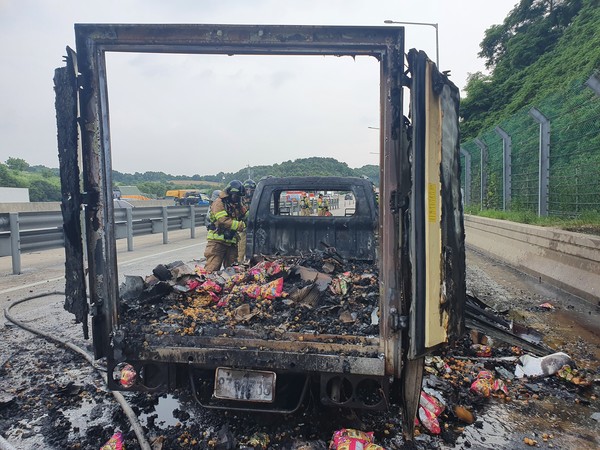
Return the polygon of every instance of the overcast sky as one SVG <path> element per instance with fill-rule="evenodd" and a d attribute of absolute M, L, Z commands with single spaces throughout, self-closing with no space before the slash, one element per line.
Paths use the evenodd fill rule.
<path fill-rule="evenodd" d="M 156 55 L 113 53 L 107 55 L 113 169 L 123 172 L 161 171 L 175 175 L 204 175 L 236 171 L 249 165 L 265 165 L 312 156 L 333 157 L 354 167 L 378 163 L 378 132 L 379 108 L 378 63 L 372 58 L 228 56 L 211 55 Z M 483 61 L 477 57 L 484 30 L 493 24 L 502 22 L 517 0 L 197 0 L 105 0 L 101 1 L 43 0 L 0 0 L 0 161 L 4 162 L 10 157 L 22 158 L 32 165 L 58 166 L 52 71 L 61 65 L 66 45 L 75 48 L 73 25 L 77 23 L 184 23 L 350 25 L 382 25 L 385 19 L 408 22 L 439 23 L 439 60 L 441 70 L 451 70 L 451 79 L 462 91 L 469 73 L 484 70 Z M 424 49 L 433 61 L 436 54 L 435 27 L 406 25 L 406 48 Z"/>

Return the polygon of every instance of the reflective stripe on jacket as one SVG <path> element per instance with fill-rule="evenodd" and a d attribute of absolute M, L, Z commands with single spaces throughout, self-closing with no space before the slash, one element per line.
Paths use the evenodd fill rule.
<path fill-rule="evenodd" d="M 209 230 L 207 236 L 208 240 L 218 241 L 232 245 L 237 244 L 238 239 L 237 232 L 244 229 L 244 225 L 242 219 L 245 213 L 245 209 L 241 205 L 237 205 L 227 202 L 227 195 L 223 192 L 220 197 L 215 200 L 211 206 L 210 211 L 210 222 L 215 228 Z"/>

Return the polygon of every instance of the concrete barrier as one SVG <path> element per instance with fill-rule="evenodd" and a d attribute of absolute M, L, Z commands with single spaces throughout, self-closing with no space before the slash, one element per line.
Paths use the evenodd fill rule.
<path fill-rule="evenodd" d="M 565 231 L 557 229 L 516 223 L 476 216 L 465 215 L 465 223 L 466 243 L 468 247 L 501 261 L 522 272 L 537 277 L 546 282 L 589 301 L 596 303 L 600 300 L 600 236 L 589 235 Z"/>

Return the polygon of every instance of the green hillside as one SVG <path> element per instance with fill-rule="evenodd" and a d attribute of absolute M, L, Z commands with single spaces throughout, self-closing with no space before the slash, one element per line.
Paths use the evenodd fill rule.
<path fill-rule="evenodd" d="M 167 190 L 188 188 L 201 189 L 211 192 L 215 187 L 215 182 L 220 188 L 231 180 L 236 179 L 243 181 L 249 178 L 257 181 L 266 176 L 286 177 L 291 176 L 356 176 L 369 178 L 375 185 L 379 186 L 379 165 L 368 165 L 355 169 L 351 168 L 345 163 L 340 162 L 332 158 L 314 157 L 287 161 L 269 166 L 250 166 L 236 172 L 221 173 L 205 176 L 195 175 L 191 177 L 169 174 L 162 172 L 149 172 L 129 174 L 113 171 L 113 183 L 118 186 L 137 186 L 140 191 L 152 197 L 163 198 Z M 31 201 L 39 202 L 48 201 L 60 201 L 61 197 L 60 188 L 60 181 L 58 169 L 50 169 L 43 166 L 31 166 L 23 159 L 10 157 L 5 164 L 0 163 L 0 186 L 29 188 Z"/>
<path fill-rule="evenodd" d="M 466 96 L 461 102 L 461 132 L 465 140 L 479 135 L 482 131 L 508 118 L 529 104 L 536 103 L 562 89 L 569 89 L 574 82 L 585 81 L 596 70 L 600 68 L 600 0 L 522 0 L 500 25 L 494 25 L 486 30 L 479 55 L 486 60 L 486 65 L 491 71 L 491 75 L 485 75 L 480 72 L 471 75 L 465 88 Z M 566 114 L 570 106 L 562 105 Z"/>
<path fill-rule="evenodd" d="M 466 202 L 469 211 L 496 210 L 527 211 L 538 215 L 580 219 L 585 215 L 600 216 L 600 97 L 588 84 L 588 79 L 600 77 L 600 0 L 521 0 L 501 24 L 488 27 L 481 43 L 479 56 L 484 58 L 490 74 L 476 73 L 470 76 L 465 90 L 466 96 L 461 102 L 461 148 L 469 158 L 470 166 L 464 161 L 463 181 L 466 192 L 471 194 Z M 510 163 L 505 169 L 510 174 L 510 184 L 504 184 L 504 144 L 511 150 Z M 470 169 L 471 183 L 467 188 L 465 174 Z M 540 148 L 545 158 L 540 161 Z M 507 142 L 500 137 L 503 132 Z"/>

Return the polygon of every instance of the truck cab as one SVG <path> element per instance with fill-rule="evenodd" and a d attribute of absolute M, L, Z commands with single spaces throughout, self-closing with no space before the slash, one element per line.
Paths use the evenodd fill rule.
<path fill-rule="evenodd" d="M 259 181 L 249 211 L 247 234 L 247 258 L 257 255 L 294 255 L 307 254 L 325 246 L 334 247 L 339 254 L 347 258 L 376 262 L 376 234 L 378 230 L 378 214 L 372 182 L 358 177 L 270 177 Z M 315 205 L 309 215 L 302 215 L 300 200 L 286 193 L 298 191 L 308 193 L 326 191 L 330 197 L 331 216 L 318 216 Z M 353 192 L 353 203 L 348 205 L 340 205 L 340 198 L 344 192 Z"/>

